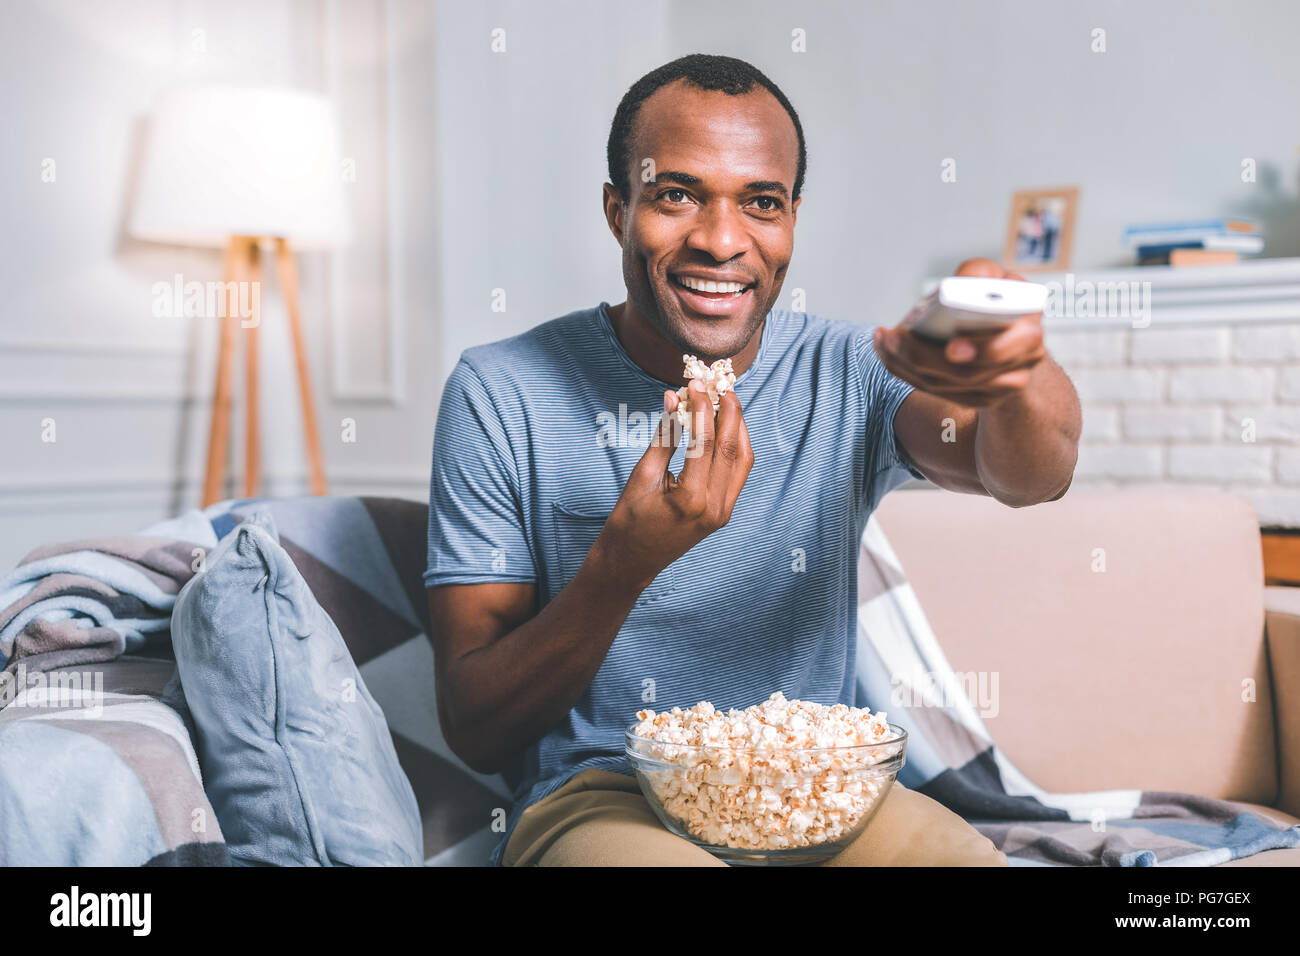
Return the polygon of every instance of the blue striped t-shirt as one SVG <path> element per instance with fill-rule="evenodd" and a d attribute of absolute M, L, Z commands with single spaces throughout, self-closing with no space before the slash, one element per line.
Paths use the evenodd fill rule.
<path fill-rule="evenodd" d="M 512 775 L 515 803 L 491 862 L 497 865 L 521 812 L 588 767 L 630 773 L 623 751 L 623 733 L 642 707 L 663 710 L 709 700 L 719 709 L 748 707 L 780 689 L 787 698 L 854 705 L 858 550 L 867 519 L 885 493 L 912 477 L 923 478 L 894 442 L 893 416 L 913 387 L 888 373 L 874 353 L 870 326 L 773 309 L 765 319 L 758 358 L 735 381 L 756 460 L 727 525 L 705 538 L 659 574 L 637 600 L 592 683 L 565 720 L 524 751 Z M 540 324 L 518 336 L 465 350 L 445 386 L 435 430 L 431 478 L 426 586 L 503 581 L 534 582 L 539 610 L 573 579 L 649 441 L 662 410 L 662 392 L 684 383 L 659 381 L 635 364 L 616 336 L 606 303 Z M 680 474 L 686 448 L 678 446 L 669 468 Z"/>

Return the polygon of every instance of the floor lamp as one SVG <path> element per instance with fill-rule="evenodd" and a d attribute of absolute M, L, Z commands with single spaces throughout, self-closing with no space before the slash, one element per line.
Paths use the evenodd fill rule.
<path fill-rule="evenodd" d="M 145 240 L 225 248 L 223 309 L 214 318 L 220 322 L 216 377 L 202 495 L 204 508 L 222 498 L 230 439 L 236 342 L 241 339 L 244 362 L 244 497 L 259 494 L 261 470 L 259 378 L 260 298 L 263 254 L 270 251 L 285 307 L 294 354 L 311 493 L 319 496 L 328 493 L 302 326 L 295 250 L 337 246 L 348 239 L 337 128 L 329 101 L 316 94 L 278 88 L 203 86 L 177 90 L 165 97 L 155 114 L 130 233 Z"/>
<path fill-rule="evenodd" d="M 216 383 L 203 489 L 203 507 L 221 499 L 227 458 L 233 397 L 232 378 L 236 338 L 243 338 L 245 399 L 245 464 L 243 488 L 244 497 L 257 497 L 260 487 L 260 424 L 258 331 L 261 315 L 253 314 L 246 328 L 240 315 L 227 315 L 221 318 Z M 273 236 L 275 268 L 288 319 L 300 396 L 304 439 L 310 470 L 310 488 L 313 495 L 327 495 L 328 487 L 324 471 L 309 370 L 299 310 L 299 296 L 296 264 L 287 239 Z M 225 278 L 228 289 L 231 282 L 261 282 L 260 258 L 264 241 L 258 237 L 232 236 L 227 244 Z M 255 313 L 258 308 L 257 300 L 252 300 Z"/>

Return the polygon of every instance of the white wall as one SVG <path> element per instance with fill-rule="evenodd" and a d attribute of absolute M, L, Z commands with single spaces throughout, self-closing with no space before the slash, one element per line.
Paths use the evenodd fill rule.
<path fill-rule="evenodd" d="M 673 54 L 704 49 L 749 58 L 783 88 L 801 115 L 809 150 L 809 172 L 787 287 L 807 288 L 809 310 L 870 323 L 894 324 L 915 297 L 922 276 L 948 274 L 964 257 L 1000 255 L 1014 190 L 1076 184 L 1081 190 L 1073 267 L 1082 270 L 1132 262 L 1119 240 L 1125 224 L 1147 220 L 1241 214 L 1264 219 L 1270 235 L 1268 255 L 1300 254 L 1300 205 L 1297 201 L 1300 68 L 1293 46 L 1300 33 L 1300 4 L 1278 0 L 1236 2 L 1075 0 L 825 2 L 801 4 L 762 0 L 746 4 L 743 17 L 724 0 L 686 0 L 672 5 Z M 1254 186 L 1240 181 L 1241 158 L 1255 157 L 1263 174 Z M 939 164 L 949 156 L 957 161 L 957 182 L 942 183 Z M 790 53 L 790 32 L 806 30 L 808 53 Z M 1106 53 L 1092 53 L 1091 31 L 1106 29 Z"/>
<path fill-rule="evenodd" d="M 177 82 L 215 77 L 301 86 L 334 94 L 359 179 L 350 187 L 358 240 L 342 253 L 303 257 L 304 304 L 327 463 L 335 491 L 423 496 L 432 424 L 442 383 L 463 347 L 516 333 L 560 313 L 623 297 L 619 259 L 599 207 L 607 129 L 619 96 L 642 73 L 686 51 L 724 52 L 750 59 L 784 88 L 802 115 L 811 161 L 787 289 L 806 288 L 811 311 L 866 322 L 895 322 L 925 276 L 945 272 L 965 256 L 998 254 L 1013 189 L 1066 183 L 1082 188 L 1075 265 L 1081 270 L 1125 261 L 1118 233 L 1131 220 L 1242 213 L 1265 220 L 1271 255 L 1300 255 L 1297 172 L 1300 6 L 1284 2 L 909 2 L 857 3 L 697 0 L 474 2 L 467 0 L 134 0 L 114 3 L 51 0 L 8 6 L 0 46 L 0 91 L 9 148 L 0 152 L 0 188 L 10 228 L 0 265 L 8 305 L 0 319 L 0 567 L 43 541 L 136 528 L 199 500 L 216 324 L 151 318 L 150 286 L 178 271 L 200 280 L 220 276 L 220 256 L 134 242 L 124 234 L 144 118 L 159 93 Z M 268 289 L 263 320 L 266 490 L 284 494 L 305 488 L 282 314 Z M 1260 182 L 1240 183 L 1241 158 L 1257 159 Z M 338 440 L 343 417 L 358 421 L 356 445 Z M 1089 52 L 1092 28 L 1107 29 L 1107 53 Z M 44 157 L 57 159 L 57 183 L 39 181 Z M 957 159 L 958 182 L 940 182 L 940 162 Z M 792 29 L 806 30 L 808 53 L 790 52 Z M 490 52 L 492 28 L 505 28 L 507 53 Z M 58 442 L 39 441 L 44 418 L 56 419 Z M 490 310 L 492 289 L 506 289 L 507 312 Z M 194 51 L 194 29 L 204 29 L 205 52 Z"/>
<path fill-rule="evenodd" d="M 355 161 L 356 181 L 347 185 L 356 241 L 344 251 L 300 256 L 303 313 L 327 469 L 335 492 L 425 495 L 430 422 L 441 382 L 421 369 L 438 367 L 438 270 L 432 6 L 373 0 L 51 2 L 9 8 L 0 47 L 7 148 L 0 155 L 9 232 L 0 264 L 9 306 L 0 317 L 0 429 L 6 450 L 0 465 L 0 567 L 46 541 L 127 531 L 197 505 L 205 461 L 217 326 L 215 319 L 155 319 L 152 286 L 181 272 L 185 281 L 221 278 L 221 253 L 139 242 L 125 234 L 150 110 L 162 92 L 177 84 L 210 80 L 285 85 L 328 92 L 339 107 L 345 156 Z M 306 489 L 298 401 L 285 318 L 269 263 L 265 259 L 261 353 L 263 493 L 294 493 Z M 233 457 L 238 474 L 242 456 L 241 365 L 237 365 Z M 343 419 L 356 421 L 356 443 L 341 441 Z M 40 179 L 45 158 L 55 159 L 55 182 Z M 52 419 L 55 441 L 42 441 Z"/>
<path fill-rule="evenodd" d="M 438 216 L 444 254 L 442 379 L 450 372 L 463 348 L 515 334 L 571 310 L 624 299 L 619 250 L 602 217 L 602 185 L 606 180 L 606 145 L 612 116 L 622 94 L 642 73 L 671 58 L 667 32 L 669 5 L 660 2 L 618 3 L 587 0 L 517 2 L 440 2 L 435 57 L 440 91 L 436 130 L 442 175 Z M 505 30 L 505 53 L 493 53 L 489 42 L 495 29 Z M 492 310 L 493 289 L 505 290 L 506 311 Z"/>
<path fill-rule="evenodd" d="M 688 52 L 718 52 L 747 58 L 779 83 L 800 112 L 809 147 L 809 171 L 786 291 L 803 287 L 811 311 L 864 322 L 892 324 L 907 309 L 925 276 L 945 274 L 970 255 L 1000 256 L 1013 191 L 1037 186 L 1076 185 L 1082 190 L 1073 265 L 1084 270 L 1131 261 L 1119 238 L 1125 225 L 1140 220 L 1237 214 L 1264 220 L 1270 255 L 1300 255 L 1297 147 L 1300 135 L 1291 105 L 1300 100 L 1300 65 L 1291 42 L 1300 34 L 1300 6 L 1283 0 L 1217 3 L 1153 0 L 1140 4 L 991 0 L 987 2 L 791 2 L 784 0 L 674 0 L 659 4 L 449 4 L 440 5 L 441 155 L 447 170 L 442 211 L 447 263 L 445 372 L 464 346 L 519 332 L 544 319 L 623 295 L 617 253 L 599 210 L 605 142 L 616 101 L 635 78 L 660 63 Z M 508 53 L 494 58 L 477 39 L 492 26 L 507 27 Z M 508 311 L 497 315 L 487 307 L 491 288 L 507 289 Z M 1246 156 L 1258 161 L 1259 182 L 1242 184 L 1239 165 Z M 956 158 L 958 182 L 942 183 L 939 164 Z M 793 29 L 806 31 L 808 53 L 791 52 Z M 1095 27 L 1106 29 L 1106 53 L 1090 52 Z"/>

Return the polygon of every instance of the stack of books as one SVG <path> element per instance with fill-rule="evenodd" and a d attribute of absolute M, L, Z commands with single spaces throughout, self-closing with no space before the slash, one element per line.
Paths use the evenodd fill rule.
<path fill-rule="evenodd" d="M 1243 255 L 1259 253 L 1263 248 L 1263 239 L 1255 222 L 1248 219 L 1216 219 L 1139 225 L 1129 227 L 1125 232 L 1125 242 L 1135 250 L 1137 265 L 1199 265 L 1235 262 Z"/>

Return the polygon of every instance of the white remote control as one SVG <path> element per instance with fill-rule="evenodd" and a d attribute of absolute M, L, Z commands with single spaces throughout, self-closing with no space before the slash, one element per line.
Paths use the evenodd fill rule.
<path fill-rule="evenodd" d="M 924 338 L 943 342 L 962 333 L 994 331 L 1012 323 L 1019 316 L 1043 312 L 1049 291 L 1045 285 L 1018 280 L 981 277 L 950 277 L 942 280 L 934 291 L 920 300 L 901 322 L 899 327 L 909 329 Z"/>

